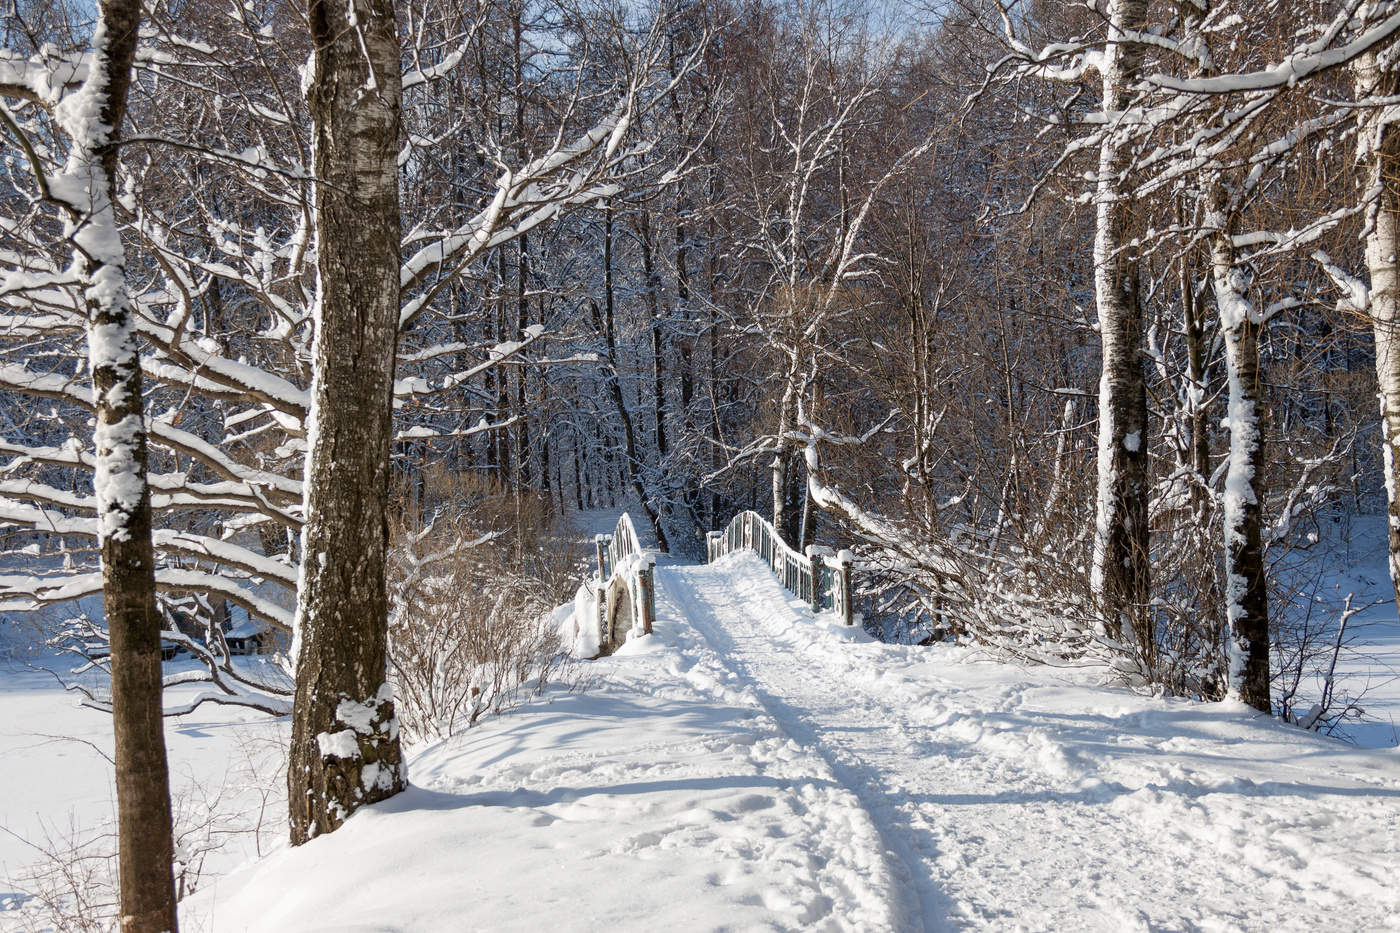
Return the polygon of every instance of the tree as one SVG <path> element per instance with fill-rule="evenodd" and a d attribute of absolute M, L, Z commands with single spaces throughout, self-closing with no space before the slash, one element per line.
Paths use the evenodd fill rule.
<path fill-rule="evenodd" d="M 133 309 L 126 283 L 126 256 L 115 214 L 118 137 L 124 118 L 141 21 L 140 0 L 101 0 L 82 85 L 63 95 L 65 80 L 43 62 L 6 56 L 1 96 L 24 99 L 48 108 L 71 146 L 63 173 L 48 175 L 25 134 L 5 110 L 5 125 L 29 155 L 41 198 L 57 205 L 64 214 L 64 238 L 71 247 L 72 262 L 67 272 L 82 290 L 92 384 L 94 492 L 102 566 L 104 607 L 111 638 L 111 681 L 119 839 L 120 910 L 122 931 L 149 933 L 176 930 L 171 813 L 162 706 L 160 623 L 156 602 L 141 371 Z"/>
<path fill-rule="evenodd" d="M 1122 137 L 1108 132 L 1100 142 L 1096 200 L 1097 221 L 1094 248 L 1095 293 L 1102 344 L 1099 404 L 1098 489 L 1091 585 L 1111 635 L 1131 638 L 1145 658 L 1151 658 L 1155 637 L 1147 605 L 1150 580 L 1148 507 L 1148 420 L 1143 352 L 1143 315 L 1139 293 L 1139 272 L 1129 225 L 1134 214 L 1127 184 L 1131 150 Z M 1101 64 L 1103 117 L 1110 124 L 1127 108 L 1142 60 L 1142 46 L 1130 37 L 1146 24 L 1146 0 L 1111 0 L 1108 13 L 1108 33 Z"/>
<path fill-rule="evenodd" d="M 397 25 L 393 0 L 353 0 L 348 4 L 311 0 L 307 7 L 313 47 L 308 99 L 313 134 L 317 289 L 301 570 L 293 648 L 296 678 L 288 784 L 292 843 L 298 844 L 339 827 L 355 809 L 404 790 L 406 779 L 387 668 L 388 601 L 386 567 L 391 425 L 400 303 L 400 221 L 398 180 L 401 92 Z"/>
<path fill-rule="evenodd" d="M 1366 218 L 1365 263 L 1369 276 L 1368 307 L 1375 343 L 1375 364 L 1380 406 L 1382 454 L 1388 503 L 1388 566 L 1394 592 L 1400 604 L 1400 356 L 1400 134 L 1390 113 L 1391 101 L 1400 90 L 1400 44 L 1392 40 L 1357 57 L 1352 68 L 1357 103 L 1368 104 L 1360 111 L 1358 148 L 1359 166 L 1367 202 Z M 1363 3 L 1359 29 L 1392 26 L 1398 14 L 1394 3 Z"/>
<path fill-rule="evenodd" d="M 156 580 L 162 600 L 203 593 L 266 625 L 273 645 L 289 642 L 299 573 L 314 292 L 313 173 L 296 67 L 307 56 L 305 37 L 284 8 L 239 9 L 236 25 L 199 7 L 152 5 L 150 35 L 138 57 L 118 224 L 132 245 L 134 324 L 149 351 L 143 365 L 150 417 Z M 505 325 L 474 299 L 483 268 L 525 231 L 532 231 L 531 252 L 544 252 L 544 233 L 563 214 L 633 185 L 654 144 L 642 119 L 669 87 L 659 21 L 640 36 L 614 29 L 525 77 L 539 85 L 557 125 L 535 143 L 501 137 L 467 63 L 495 54 L 482 21 L 497 5 L 404 2 L 404 108 L 400 171 L 402 225 L 400 343 L 395 384 L 395 457 L 405 470 L 431 450 L 445 455 L 458 469 L 490 469 L 472 450 L 531 417 L 534 399 L 481 400 L 512 373 L 534 372 L 539 357 L 571 348 L 571 319 L 562 302 L 535 322 Z M 80 490 L 94 463 L 78 443 L 92 402 L 68 375 L 79 365 L 69 346 L 86 325 L 53 234 L 20 204 L 7 204 L 15 248 L 1 248 L 0 383 L 15 401 L 0 438 L 0 523 L 43 548 L 35 572 L 0 575 L 0 605 L 15 610 L 65 602 L 101 590 L 88 541 L 97 539 L 96 504 Z M 218 631 L 202 640 L 169 630 L 164 635 L 205 662 L 210 688 L 165 712 L 182 715 L 205 703 L 237 704 L 275 713 L 290 711 L 290 680 L 271 663 L 250 669 L 218 650 Z M 573 41 L 578 25 L 547 20 L 530 29 L 550 57 Z M 605 41 L 623 66 L 599 80 L 571 80 Z M 74 647 L 106 637 L 105 629 L 76 620 Z M 29 106 L 16 114 L 32 140 L 45 138 Z M 442 108 L 443 95 L 477 103 L 475 108 Z M 45 167 L 54 165 L 54 153 L 40 144 L 34 154 Z M 110 698 L 94 690 L 85 702 L 109 710 Z M 186 683 L 196 675 L 186 669 L 169 677 Z"/>

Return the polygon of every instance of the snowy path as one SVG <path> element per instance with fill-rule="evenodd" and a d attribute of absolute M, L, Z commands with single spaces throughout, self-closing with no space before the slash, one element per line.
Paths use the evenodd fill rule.
<path fill-rule="evenodd" d="M 894 913 L 905 926 L 924 926 L 920 918 L 935 915 L 942 909 L 941 897 L 919 864 L 917 853 L 910 847 L 907 829 L 893 812 L 894 805 L 866 763 L 851 755 L 847 746 L 831 735 L 839 727 L 883 731 L 880 722 L 858 715 L 852 724 L 838 687 L 806 666 L 800 656 L 777 650 L 773 635 L 757 621 L 744 591 L 733 587 L 736 579 L 708 567 L 669 567 L 660 572 L 662 592 L 676 604 L 732 672 L 753 688 L 762 706 L 789 738 L 821 758 L 843 786 L 849 789 L 881 841 L 891 882 L 887 894 L 898 905 Z M 775 596 L 784 600 L 793 599 L 780 589 Z"/>
<path fill-rule="evenodd" d="M 1041 670 L 1033 681 L 969 682 L 967 667 L 944 679 L 924 664 L 910 666 L 910 649 L 867 643 L 831 644 L 842 634 L 811 619 L 754 558 L 744 556 L 713 567 L 663 567 L 660 583 L 742 683 L 750 685 L 786 734 L 829 764 L 834 775 L 861 801 L 889 851 L 896 875 L 913 879 L 926 929 L 977 927 L 1041 929 L 1309 929 L 1337 924 L 1376 929 L 1396 924 L 1400 790 L 1395 757 L 1337 749 L 1323 740 L 1199 707 L 1120 695 L 1123 709 L 1087 712 L 1072 694 L 1085 688 L 1056 684 Z M 1293 767 L 1268 757 L 1274 750 L 1300 762 Z"/>

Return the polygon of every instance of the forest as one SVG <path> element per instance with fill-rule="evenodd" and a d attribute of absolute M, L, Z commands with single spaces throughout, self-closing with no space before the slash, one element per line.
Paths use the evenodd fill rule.
<path fill-rule="evenodd" d="M 705 559 L 707 536 L 750 509 L 797 553 L 853 552 L 857 621 L 879 643 L 974 646 L 1020 664 L 1095 669 L 1138 694 L 1242 704 L 1296 728 L 1326 732 L 1362 714 L 1360 701 L 1332 684 L 1351 619 L 1400 592 L 1400 3 L 1389 0 L 896 0 L 678 0 L 636 5 L 600 0 L 14 0 L 0 16 L 0 613 L 36 622 L 86 707 L 111 714 L 124 932 L 176 929 L 165 723 L 214 705 L 289 719 L 288 822 L 297 846 L 408 787 L 407 746 L 453 736 L 558 677 L 566 650 L 542 619 L 572 600 L 595 555 L 579 521 L 629 512 L 641 536 L 674 561 Z M 1370 601 L 1324 597 L 1353 523 L 1384 514 L 1388 585 Z"/>

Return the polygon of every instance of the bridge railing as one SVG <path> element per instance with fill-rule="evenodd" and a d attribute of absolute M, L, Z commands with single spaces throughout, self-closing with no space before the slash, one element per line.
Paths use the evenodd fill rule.
<path fill-rule="evenodd" d="M 629 513 L 623 512 L 612 534 L 599 534 L 594 537 L 597 566 L 597 599 L 599 643 L 604 651 L 615 650 L 618 645 L 613 622 L 623 595 L 635 618 L 628 620 L 639 624 L 644 634 L 652 633 L 655 614 L 654 557 L 646 554 L 641 546 Z"/>
<path fill-rule="evenodd" d="M 853 557 L 849 549 L 834 553 L 829 547 L 809 546 L 805 554 L 797 552 L 786 544 L 770 523 L 753 511 L 745 511 L 735 516 L 723 531 L 710 532 L 707 539 L 708 560 L 712 562 L 737 550 L 751 550 L 763 557 L 786 588 L 809 605 L 814 613 L 826 611 L 835 612 L 847 626 L 854 623 L 851 571 Z"/>

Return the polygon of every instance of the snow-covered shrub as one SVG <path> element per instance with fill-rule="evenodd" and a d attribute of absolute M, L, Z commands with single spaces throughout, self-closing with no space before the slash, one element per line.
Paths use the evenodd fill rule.
<path fill-rule="evenodd" d="M 509 708 L 524 691 L 538 691 L 557 676 L 564 657 L 552 611 L 568 596 L 581 571 L 577 548 L 558 527 L 548 501 L 531 492 L 506 488 L 475 475 L 435 471 L 414 489 L 415 499 L 405 502 L 392 531 L 390 578 L 392 605 L 390 624 L 390 662 L 398 714 L 410 742 L 445 738 L 483 716 Z"/>

